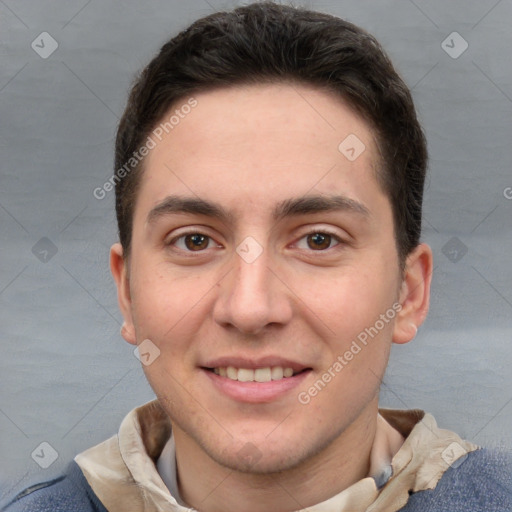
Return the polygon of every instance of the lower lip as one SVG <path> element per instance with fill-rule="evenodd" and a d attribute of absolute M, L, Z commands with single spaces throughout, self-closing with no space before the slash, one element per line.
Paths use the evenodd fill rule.
<path fill-rule="evenodd" d="M 202 369 L 203 373 L 209 378 L 216 388 L 229 397 L 237 401 L 249 403 L 262 403 L 271 402 L 276 400 L 300 385 L 309 374 L 311 370 L 302 371 L 296 375 L 269 382 L 242 382 L 233 380 L 226 377 L 222 377 L 211 371 Z"/>

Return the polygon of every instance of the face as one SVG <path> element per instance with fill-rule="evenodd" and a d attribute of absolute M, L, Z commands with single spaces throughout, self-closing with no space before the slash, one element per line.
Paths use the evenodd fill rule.
<path fill-rule="evenodd" d="M 111 260 L 125 322 L 124 337 L 133 344 L 149 340 L 160 354 L 143 370 L 170 417 L 176 434 L 197 446 L 213 460 L 233 469 L 249 470 L 247 464 L 257 459 L 257 471 L 271 472 L 295 467 L 321 451 L 347 430 L 376 411 L 379 385 L 386 366 L 390 345 L 400 323 L 403 282 L 397 254 L 390 202 L 376 181 L 379 160 L 371 128 L 338 98 L 306 86 L 275 84 L 221 89 L 195 95 L 198 105 L 156 144 L 144 161 L 145 168 L 135 208 L 130 260 L 124 261 L 119 245 L 113 246 Z"/>

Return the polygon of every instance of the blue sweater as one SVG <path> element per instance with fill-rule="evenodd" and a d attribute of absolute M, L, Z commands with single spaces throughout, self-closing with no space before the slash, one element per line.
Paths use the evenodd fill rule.
<path fill-rule="evenodd" d="M 506 453 L 485 449 L 481 449 L 470 453 L 465 461 L 459 467 L 448 469 L 438 483 L 436 489 L 412 493 L 407 504 L 399 512 L 512 512 L 512 457 Z M 7 512 L 107 512 L 88 484 L 78 465 L 73 461 L 64 476 L 51 481 L 34 485 L 17 495 L 2 511 Z"/>

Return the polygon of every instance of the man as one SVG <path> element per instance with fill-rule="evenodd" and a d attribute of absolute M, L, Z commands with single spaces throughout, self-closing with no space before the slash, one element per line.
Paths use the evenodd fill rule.
<path fill-rule="evenodd" d="M 419 410 L 399 411 L 378 408 L 379 389 L 392 344 L 410 342 L 427 315 L 432 267 L 432 250 L 420 241 L 422 197 L 427 158 L 425 142 L 409 91 L 374 38 L 352 24 L 328 15 L 263 2 L 201 19 L 165 45 L 134 84 L 116 139 L 116 204 L 120 241 L 112 246 L 110 260 L 124 322 L 121 332 L 126 341 L 136 346 L 157 400 L 131 411 L 116 436 L 78 455 L 63 478 L 35 486 L 16 497 L 7 510 L 171 511 L 248 512 L 403 510 L 512 510 L 510 461 L 502 454 L 492 453 L 437 427 L 434 417 Z"/>

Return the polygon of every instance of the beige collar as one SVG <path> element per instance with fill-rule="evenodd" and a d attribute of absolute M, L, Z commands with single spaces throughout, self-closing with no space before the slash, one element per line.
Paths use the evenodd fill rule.
<path fill-rule="evenodd" d="M 170 421 L 156 399 L 131 411 L 122 422 L 118 434 L 78 455 L 75 459 L 96 495 L 110 512 L 185 512 L 191 509 L 179 505 L 158 474 L 155 463 L 171 433 Z M 386 447 L 397 443 L 397 431 L 406 439 L 391 460 L 392 478 L 379 490 L 373 477 L 362 479 L 340 493 L 317 505 L 307 508 L 308 512 L 396 511 L 405 505 L 409 496 L 408 490 L 416 491 L 433 488 L 452 462 L 465 454 L 478 448 L 451 431 L 439 429 L 433 417 L 419 410 L 404 411 L 385 409 L 380 409 L 378 436 L 380 445 Z M 370 475 L 386 458 L 386 450 L 372 449 Z"/>

